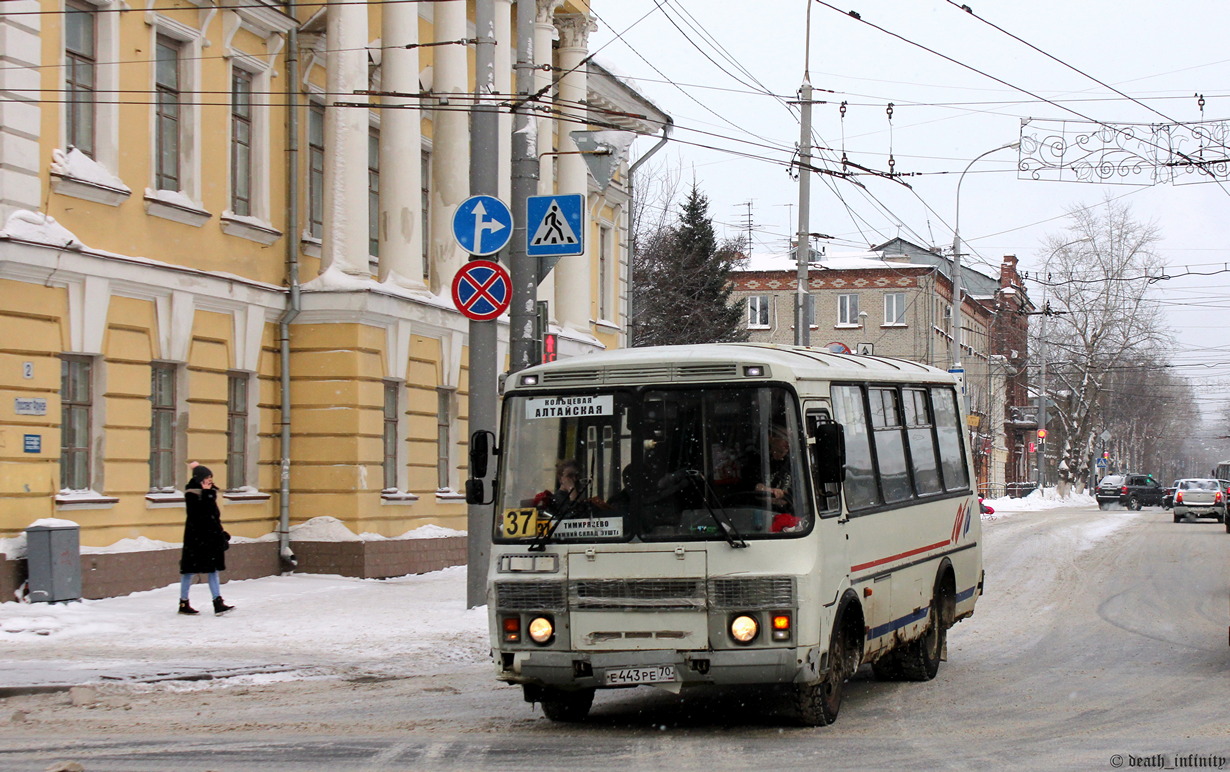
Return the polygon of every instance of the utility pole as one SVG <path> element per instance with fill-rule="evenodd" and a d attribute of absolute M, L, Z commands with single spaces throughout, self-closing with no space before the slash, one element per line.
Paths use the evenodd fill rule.
<path fill-rule="evenodd" d="M 537 124 L 530 101 L 534 88 L 534 31 L 537 3 L 525 0 L 516 3 L 515 33 L 517 38 L 516 85 L 511 165 L 512 177 L 512 200 L 510 204 L 514 222 L 510 261 L 510 277 L 513 285 L 510 313 L 510 371 L 515 373 L 532 365 L 535 346 L 534 334 L 538 281 L 537 259 L 527 256 L 527 241 L 526 204 L 529 197 L 536 195 L 538 182 Z"/>
<path fill-rule="evenodd" d="M 796 249 L 797 273 L 795 344 L 801 346 L 810 346 L 810 328 L 807 311 L 809 280 L 810 245 L 809 222 L 812 133 L 812 88 L 809 78 L 809 63 L 811 0 L 807 0 L 805 47 L 805 62 L 803 82 L 800 91 L 801 107 L 800 120 L 799 167 L 799 216 Z"/>
<path fill-rule="evenodd" d="M 495 90 L 494 78 L 495 52 L 494 25 L 495 19 L 494 0 L 475 0 L 476 45 L 475 52 L 475 98 L 471 126 L 470 195 L 498 196 L 499 112 L 491 100 Z M 469 325 L 469 370 L 470 384 L 469 431 L 495 431 L 497 427 L 497 369 L 498 333 L 496 320 L 480 321 L 470 320 Z M 471 608 L 486 604 L 486 578 L 491 536 L 490 506 L 470 504 L 467 511 L 467 606 Z M 471 260 L 486 259 L 471 255 Z"/>

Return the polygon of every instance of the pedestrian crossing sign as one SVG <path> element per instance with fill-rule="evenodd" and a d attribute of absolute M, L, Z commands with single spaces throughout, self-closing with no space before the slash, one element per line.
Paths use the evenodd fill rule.
<path fill-rule="evenodd" d="M 579 194 L 567 195 L 529 196 L 526 207 L 527 238 L 526 255 L 532 257 L 558 257 L 584 254 L 584 197 Z"/>

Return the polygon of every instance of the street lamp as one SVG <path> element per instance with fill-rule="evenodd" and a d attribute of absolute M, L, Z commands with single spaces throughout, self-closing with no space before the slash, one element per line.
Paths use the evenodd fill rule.
<path fill-rule="evenodd" d="M 1039 338 L 1040 379 L 1037 399 L 1038 405 L 1037 409 L 1038 435 L 1037 478 L 1039 491 L 1043 490 L 1045 456 L 1044 447 L 1047 434 L 1046 415 L 1046 385 L 1047 377 L 1046 332 L 1047 318 L 1052 314 L 1047 296 L 1049 278 L 1042 283 L 1043 289 Z M 1054 247 L 1043 263 L 1043 274 L 1048 276 L 1049 261 L 1062 250 L 1079 243 L 1084 243 L 1090 241 L 1086 236 Z"/>
<path fill-rule="evenodd" d="M 1020 142 L 1012 142 L 985 152 L 974 158 L 960 174 L 956 191 L 956 212 L 954 223 L 952 286 L 951 319 L 951 369 L 955 372 L 961 372 L 960 342 L 959 335 L 961 327 L 961 261 L 959 227 L 959 210 L 961 184 L 966 173 L 979 160 L 989 155 L 1002 150 L 1019 148 Z"/>

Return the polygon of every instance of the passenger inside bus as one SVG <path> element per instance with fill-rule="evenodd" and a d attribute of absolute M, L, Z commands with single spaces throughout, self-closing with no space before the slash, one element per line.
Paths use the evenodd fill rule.
<path fill-rule="evenodd" d="M 756 484 L 755 490 L 767 494 L 774 508 L 781 511 L 792 510 L 792 466 L 789 454 L 791 447 L 790 433 L 786 426 L 776 423 L 771 429 L 769 440 L 769 460 L 768 467 L 769 475 L 767 480 Z"/>
<path fill-rule="evenodd" d="M 584 503 L 581 499 L 585 492 L 585 483 L 582 479 L 580 467 L 576 460 L 568 459 L 559 462 L 556 466 L 557 489 L 553 492 L 544 490 L 535 497 L 534 506 L 545 509 L 552 514 L 558 515 L 571 513 Z"/>

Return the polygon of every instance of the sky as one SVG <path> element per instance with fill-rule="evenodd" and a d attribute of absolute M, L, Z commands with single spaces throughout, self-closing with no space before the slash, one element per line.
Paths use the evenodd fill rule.
<path fill-rule="evenodd" d="M 466 609 L 466 567 L 458 566 L 431 573 L 388 579 L 358 579 L 331 575 L 295 574 L 223 583 L 222 596 L 237 609 L 219 618 L 209 612 L 209 588 L 198 583 L 190 590 L 190 601 L 202 614 L 194 617 L 177 615 L 178 580 L 163 587 L 119 597 L 57 604 L 0 602 L 0 640 L 5 654 L 0 664 L 0 688 L 86 685 L 108 681 L 149 682 L 152 688 L 183 691 L 327 677 L 372 667 L 409 676 L 446 672 L 462 663 L 486 663 L 489 656 L 487 607 Z M 997 511 L 983 519 L 1001 519 L 1018 513 L 1073 506 L 1096 507 L 1087 493 L 1059 499 L 1052 488 L 1043 496 L 988 501 Z M 312 540 L 349 540 L 365 537 L 350 533 L 334 518 L 317 518 L 309 533 Z M 1126 522 L 1098 520 L 1082 538 L 1092 545 Z M 130 541 L 114 550 L 178 549 L 180 545 Z M 199 680 L 208 673 L 219 680 Z"/>
<path fill-rule="evenodd" d="M 1224 46 L 1230 6 L 1214 0 L 1194 0 L 1179 7 L 1140 0 L 1036 0 L 1027 4 L 970 0 L 976 18 L 946 0 L 841 0 L 839 5 L 811 2 L 809 75 L 818 101 L 812 114 L 818 166 L 839 171 L 841 156 L 870 169 L 908 175 L 894 180 L 864 174 L 853 181 L 817 174 L 811 184 L 810 230 L 834 237 L 820 243 L 833 253 L 861 250 L 897 236 L 951 250 L 960 174 L 979 155 L 1021 138 L 1023 121 L 1122 124 L 1211 123 L 1230 118 L 1230 54 Z M 632 82 L 675 120 L 674 141 L 649 163 L 666 165 L 707 194 L 718 231 L 731 238 L 746 232 L 750 205 L 753 251 L 782 251 L 796 226 L 798 191 L 786 168 L 799 138 L 796 97 L 804 71 L 807 0 L 768 0 L 755 4 L 725 0 L 593 0 L 592 12 L 599 29 L 589 39 L 600 63 Z M 1071 208 L 1103 205 L 1108 195 L 1130 205 L 1135 218 L 1161 229 L 1157 249 L 1172 276 L 1190 271 L 1216 274 L 1164 280 L 1154 285 L 1176 342 L 1170 362 L 1199 386 L 1203 407 L 1230 404 L 1230 347 L 1215 313 L 1230 307 L 1230 249 L 1224 224 L 1230 211 L 1230 178 L 1202 184 L 1111 184 L 1026 180 L 1017 173 L 1017 150 L 1000 150 L 972 164 L 960 185 L 960 231 L 969 261 L 994 276 L 1003 255 L 1016 254 L 1024 271 L 1041 272 L 1048 255 L 1042 244 L 1048 234 L 1061 234 Z M 654 141 L 641 138 L 632 153 L 646 153 Z M 1030 287 L 1036 303 L 1042 290 Z"/>

